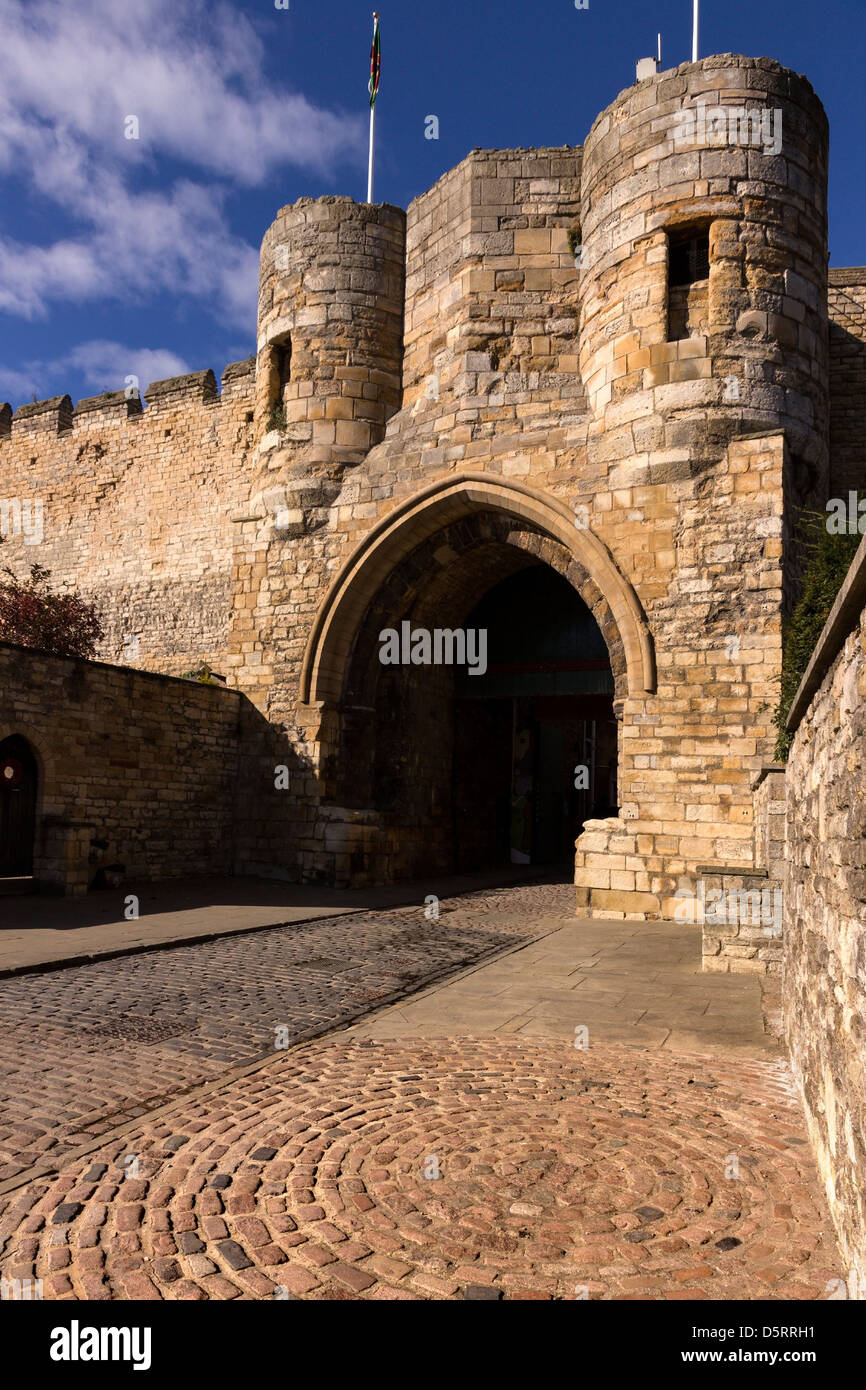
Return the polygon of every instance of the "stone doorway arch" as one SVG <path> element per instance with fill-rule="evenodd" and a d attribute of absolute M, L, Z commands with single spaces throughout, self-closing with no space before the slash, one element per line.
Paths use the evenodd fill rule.
<path fill-rule="evenodd" d="M 586 599 L 592 609 L 598 597 L 604 600 L 610 615 L 608 647 L 620 644 L 625 678 L 622 694 L 640 697 L 654 692 L 656 678 L 653 645 L 647 621 L 635 591 L 595 533 L 578 525 L 578 517 L 559 499 L 489 473 L 458 473 L 442 478 L 389 511 L 353 552 L 330 587 L 312 629 L 305 652 L 300 681 L 301 704 L 337 704 L 341 697 L 345 672 L 359 625 L 373 597 L 398 564 L 424 541 L 453 522 L 480 512 L 493 512 L 527 524 L 542 537 L 560 544 L 585 575 Z"/>
<path fill-rule="evenodd" d="M 454 729 L 438 743 L 434 705 L 456 720 L 456 689 L 450 672 L 427 673 L 423 693 L 413 689 L 412 671 L 402 690 L 381 667 L 378 644 L 381 631 L 411 615 L 413 624 L 429 630 L 461 627 L 480 599 L 511 577 L 519 581 L 521 571 L 555 572 L 602 643 L 611 682 L 608 704 L 616 747 L 625 699 L 644 696 L 655 682 L 652 643 L 635 593 L 597 537 L 579 528 L 565 504 L 489 475 L 460 475 L 441 480 L 388 513 L 346 564 L 327 595 L 308 643 L 301 688 L 308 709 L 318 710 L 320 784 L 326 843 L 334 848 L 339 882 L 381 881 L 444 868 L 461 840 L 456 830 L 449 831 L 449 784 L 430 763 L 441 753 L 440 765 L 456 755 L 457 735 Z M 430 835 L 425 828 L 423 812 L 406 814 L 407 797 L 382 795 L 382 747 L 397 781 L 414 779 L 431 799 Z M 406 736 L 401 738 L 386 710 L 405 709 Z"/>

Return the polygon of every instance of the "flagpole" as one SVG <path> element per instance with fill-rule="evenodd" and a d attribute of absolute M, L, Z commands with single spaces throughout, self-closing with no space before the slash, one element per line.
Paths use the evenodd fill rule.
<path fill-rule="evenodd" d="M 375 101 L 376 93 L 372 86 L 374 79 L 378 85 L 378 75 L 371 72 L 371 96 L 370 119 L 369 150 L 367 203 L 372 204 L 374 192 L 374 165 L 375 143 Z M 379 17 L 378 12 L 373 12 L 374 30 L 374 54 Z"/>
<path fill-rule="evenodd" d="M 699 52 L 699 10 L 700 0 L 693 0 L 693 32 L 692 61 L 697 63 Z"/>
<path fill-rule="evenodd" d="M 374 182 L 374 158 L 375 136 L 375 105 L 372 105 L 370 113 L 369 156 L 368 173 L 368 183 L 367 202 L 372 204 L 373 200 Z"/>

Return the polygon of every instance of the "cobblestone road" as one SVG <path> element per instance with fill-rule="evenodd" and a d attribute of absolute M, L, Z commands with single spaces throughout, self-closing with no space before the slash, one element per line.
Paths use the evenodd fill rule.
<path fill-rule="evenodd" d="M 197 1084 L 219 1077 L 228 1067 L 247 1063 L 275 1049 L 275 1027 L 286 1026 L 290 1043 L 323 1032 L 429 980 L 550 930 L 572 912 L 573 892 L 568 886 L 531 884 L 445 900 L 439 921 L 425 921 L 423 906 L 322 919 L 298 925 L 0 981 L 0 1180 L 64 1154 Z"/>
<path fill-rule="evenodd" d="M 59 1178 L 37 1181 L 0 1199 L 0 1270 L 6 1279 L 42 1278 L 45 1299 L 462 1299 L 826 1299 L 830 1281 L 843 1276 L 786 1065 L 762 1059 L 714 1061 L 611 1045 L 582 1051 L 563 1043 L 499 1038 L 365 1041 L 324 1040 L 282 1055 L 206 1097 L 192 1098 L 88 1158 L 68 1163 Z M 123 1155 L 138 1154 L 138 1176 L 124 1176 Z"/>

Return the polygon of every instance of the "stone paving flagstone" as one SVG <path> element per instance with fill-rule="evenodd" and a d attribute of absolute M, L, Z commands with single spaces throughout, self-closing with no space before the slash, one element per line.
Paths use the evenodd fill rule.
<path fill-rule="evenodd" d="M 700 929 L 670 922 L 606 922 L 572 919 L 540 940 L 462 974 L 458 980 L 439 983 L 376 1013 L 376 1017 L 353 1026 L 352 1036 L 372 1038 L 457 1035 L 481 1031 L 573 1039 L 576 1027 L 585 1026 L 593 1043 L 625 1042 L 648 1047 L 664 1046 L 676 1051 L 747 1056 L 780 1054 L 779 1042 L 767 1032 L 762 1019 L 762 982 L 755 976 L 703 973 L 700 968 Z"/>

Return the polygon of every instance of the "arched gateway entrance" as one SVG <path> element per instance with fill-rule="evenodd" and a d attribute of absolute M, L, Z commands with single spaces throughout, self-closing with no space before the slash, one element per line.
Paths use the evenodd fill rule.
<path fill-rule="evenodd" d="M 652 688 L 652 648 L 637 598 L 598 539 L 579 526 L 563 504 L 485 475 L 445 479 L 388 515 L 347 565 L 329 592 L 307 650 L 302 686 L 306 701 L 321 703 L 323 736 L 321 771 L 325 803 L 365 814 L 375 831 L 376 877 L 389 879 L 468 870 L 500 864 L 567 862 L 584 819 L 615 813 L 618 804 L 616 711 L 626 696 Z M 371 864 L 352 866 L 370 876 Z"/>

